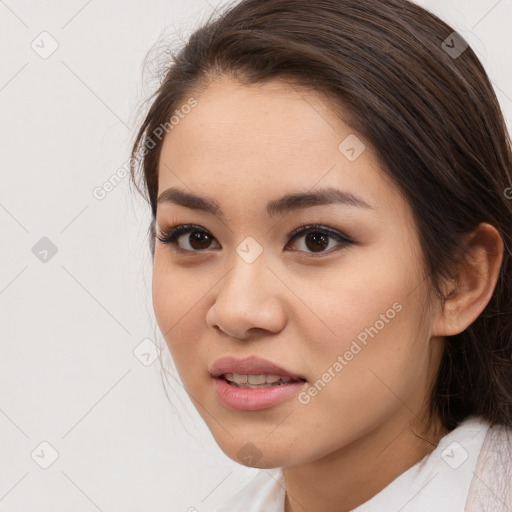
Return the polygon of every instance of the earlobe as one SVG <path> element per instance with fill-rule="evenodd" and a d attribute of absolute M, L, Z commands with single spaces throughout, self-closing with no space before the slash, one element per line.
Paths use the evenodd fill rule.
<path fill-rule="evenodd" d="M 463 331 L 475 321 L 489 303 L 497 283 L 503 258 L 504 245 L 501 236 L 494 226 L 487 223 L 481 223 L 476 229 L 467 236 L 466 241 L 468 249 L 463 261 L 459 266 L 457 275 L 448 288 L 444 305 L 437 318 L 433 335 L 438 336 L 450 336 L 458 334 Z"/>

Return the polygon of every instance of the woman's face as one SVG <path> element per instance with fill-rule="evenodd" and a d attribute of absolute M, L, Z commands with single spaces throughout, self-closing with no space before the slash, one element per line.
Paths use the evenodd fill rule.
<path fill-rule="evenodd" d="M 376 432 L 396 432 L 399 426 L 418 424 L 440 354 L 432 342 L 435 308 L 426 308 L 427 288 L 411 209 L 381 170 L 372 148 L 330 111 L 328 102 L 318 95 L 280 81 L 249 87 L 223 77 L 196 98 L 198 104 L 166 134 L 159 163 L 159 201 L 157 209 L 157 232 L 163 239 L 171 227 L 193 224 L 192 230 L 177 235 L 174 245 L 156 241 L 153 280 L 153 300 L 156 317 L 186 390 L 223 451 L 234 460 L 255 467 L 283 467 L 320 459 Z M 280 370 L 236 361 L 235 367 L 214 368 L 216 361 L 227 356 L 241 361 L 253 356 L 277 365 Z M 208 212 L 199 200 L 185 206 L 170 189 L 208 199 L 215 206 Z M 282 376 L 286 372 L 302 381 L 272 385 L 260 374 Z M 332 190 L 320 197 L 278 201 L 289 194 L 318 194 Z M 264 387 L 247 388 L 244 379 L 256 384 L 265 381 Z M 317 227 L 292 235 L 293 231 L 313 224 Z"/>

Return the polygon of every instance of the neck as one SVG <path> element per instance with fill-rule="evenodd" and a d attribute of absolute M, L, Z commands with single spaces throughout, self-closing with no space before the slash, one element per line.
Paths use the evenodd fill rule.
<path fill-rule="evenodd" d="M 368 433 L 364 436 L 323 458 L 307 463 L 283 469 L 287 492 L 285 503 L 285 512 L 305 512 L 313 510 L 317 512 L 348 512 L 367 501 L 383 489 L 397 477 L 433 451 L 441 438 L 448 433 L 437 419 L 426 433 L 423 423 L 415 418 L 410 420 L 411 413 L 407 412 L 408 416 L 396 417 Z"/>

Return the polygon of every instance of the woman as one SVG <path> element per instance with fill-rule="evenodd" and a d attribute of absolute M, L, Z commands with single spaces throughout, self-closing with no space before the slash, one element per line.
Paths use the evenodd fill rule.
<path fill-rule="evenodd" d="M 511 487 L 512 369 L 511 257 L 512 253 L 512 160 L 510 139 L 490 81 L 472 49 L 449 26 L 425 10 L 405 0 L 242 0 L 195 32 L 173 59 L 133 145 L 133 178 L 148 199 L 153 215 L 150 236 L 153 259 L 153 302 L 157 321 L 187 392 L 222 450 L 239 463 L 263 470 L 222 511 L 323 512 L 509 510 L 512 505 Z"/>

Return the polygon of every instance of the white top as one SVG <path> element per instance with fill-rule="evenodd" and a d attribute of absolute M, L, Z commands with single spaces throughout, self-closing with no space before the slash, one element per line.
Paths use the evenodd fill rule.
<path fill-rule="evenodd" d="M 420 461 L 401 474 L 387 486 L 369 500 L 356 508 L 352 512 L 385 512 L 389 511 L 418 512 L 464 512 L 480 452 L 489 429 L 489 423 L 475 417 L 470 417 L 441 439 L 437 447 Z M 281 468 L 261 469 L 253 480 L 220 508 L 217 512 L 284 512 L 285 488 L 283 473 Z"/>

